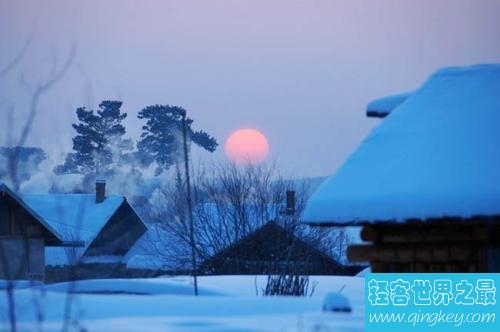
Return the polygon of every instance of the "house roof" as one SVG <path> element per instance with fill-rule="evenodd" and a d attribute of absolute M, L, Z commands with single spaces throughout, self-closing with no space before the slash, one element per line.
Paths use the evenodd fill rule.
<path fill-rule="evenodd" d="M 86 247 L 89 245 L 120 206 L 125 200 L 123 196 L 107 196 L 103 202 L 96 203 L 94 194 L 24 194 L 19 196 L 35 211 L 54 229 L 67 241 L 83 241 Z"/>
<path fill-rule="evenodd" d="M 159 225 L 151 225 L 148 229 L 134 244 L 123 258 L 122 262 L 126 264 L 128 268 L 159 270 L 187 270 L 191 268 L 191 260 L 190 251 L 187 243 L 181 241 L 171 233 Z M 172 246 L 175 242 L 175 252 L 172 251 Z"/>
<path fill-rule="evenodd" d="M 85 253 L 87 249 L 122 204 L 127 200 L 122 196 L 108 195 L 102 203 L 96 203 L 94 194 L 26 194 L 20 195 L 24 201 L 46 221 L 54 230 L 55 228 L 65 241 L 79 241 L 83 242 L 83 246 L 76 248 L 71 248 L 47 247 L 45 250 L 45 257 L 46 265 L 52 265 L 54 266 L 71 264 L 81 258 Z"/>
<path fill-rule="evenodd" d="M 337 266 L 341 266 L 342 265 L 333 258 L 295 235 L 293 231 L 284 228 L 275 221 L 271 220 L 239 239 L 239 240 L 213 255 L 200 264 L 206 267 L 214 261 L 229 255 L 240 247 L 245 248 L 246 245 L 255 241 L 264 241 L 268 242 L 270 239 L 276 241 L 281 236 L 285 235 L 288 237 L 288 241 L 298 247 L 307 248 L 312 253 L 321 257 L 324 261 Z M 244 249 L 249 255 L 255 254 L 255 251 L 250 253 Z"/>
<path fill-rule="evenodd" d="M 388 115 L 381 124 L 372 131 L 339 169 L 322 184 L 309 200 L 303 217 L 304 221 L 313 224 L 340 224 L 349 225 L 384 221 L 397 222 L 413 219 L 421 220 L 451 218 L 469 219 L 476 216 L 500 216 L 500 129 L 500 64 L 441 69 L 428 78 L 423 85 Z"/>
<path fill-rule="evenodd" d="M 218 250 L 212 246 L 216 242 L 225 248 L 223 241 L 212 241 L 211 236 L 222 232 L 233 234 L 237 232 L 234 220 L 237 218 L 244 218 L 239 214 L 243 214 L 248 221 L 248 227 L 252 230 L 258 229 L 263 225 L 267 224 L 269 220 L 279 218 L 280 212 L 284 210 L 284 204 L 268 204 L 264 207 L 251 204 L 245 204 L 240 207 L 242 211 L 236 209 L 234 205 L 227 203 L 204 203 L 197 204 L 193 208 L 193 214 L 195 221 L 199 226 L 205 228 L 202 232 L 204 236 L 196 240 L 203 246 L 205 251 L 210 255 L 214 255 Z M 129 268 L 157 269 L 170 270 L 187 269 L 191 268 L 191 259 L 189 247 L 181 248 L 188 245 L 184 242 L 179 240 L 179 238 L 160 225 L 151 225 L 145 233 L 136 242 L 127 253 L 123 260 Z M 176 257 L 172 258 L 172 243 L 176 243 Z M 185 257 L 179 257 L 185 253 L 189 255 Z"/>
<path fill-rule="evenodd" d="M 96 203 L 94 194 L 17 194 L 0 182 L 0 192 L 6 192 L 21 205 L 52 234 L 57 240 L 53 239 L 45 243 L 49 246 L 45 251 L 46 265 L 63 265 L 68 264 L 70 259 L 79 259 L 86 251 L 89 246 L 96 238 L 108 222 L 123 204 L 128 204 L 124 196 L 108 195 L 103 202 Z M 141 223 L 144 223 L 131 206 L 130 206 Z M 78 247 L 69 249 L 61 247 Z"/>
<path fill-rule="evenodd" d="M 14 192 L 7 186 L 3 183 L 0 183 L 0 193 L 5 193 L 15 201 L 46 229 L 49 233 L 53 239 L 46 239 L 54 244 L 60 245 L 64 242 L 63 238 L 59 232 L 49 223 L 34 210 L 18 195 Z"/>

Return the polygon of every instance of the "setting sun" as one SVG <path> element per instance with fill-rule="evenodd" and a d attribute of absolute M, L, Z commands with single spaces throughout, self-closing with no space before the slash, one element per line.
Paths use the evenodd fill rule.
<path fill-rule="evenodd" d="M 225 149 L 227 157 L 232 161 L 238 164 L 255 163 L 257 164 L 263 162 L 269 153 L 269 146 L 267 138 L 260 132 L 254 129 L 240 129 L 230 135 L 225 144 Z"/>

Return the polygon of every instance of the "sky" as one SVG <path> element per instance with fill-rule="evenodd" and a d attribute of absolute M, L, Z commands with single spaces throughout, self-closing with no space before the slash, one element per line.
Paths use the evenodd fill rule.
<path fill-rule="evenodd" d="M 380 120 L 365 118 L 364 107 L 374 98 L 416 88 L 438 67 L 500 62 L 500 0 L 456 0 L 294 1 L 290 0 L 192 1 L 113 1 L 46 1 L 0 0 L 0 70 L 16 56 L 27 40 L 31 40 L 24 56 L 15 68 L 0 80 L 0 144 L 6 144 L 8 126 L 17 138 L 28 113 L 33 88 L 47 78 L 54 66 L 62 66 L 72 46 L 76 45 L 75 59 L 64 77 L 39 98 L 39 109 L 26 144 L 43 147 L 54 160 L 70 150 L 76 108 L 82 106 L 94 108 L 104 99 L 123 100 L 123 109 L 128 115 L 126 122 L 129 137 L 138 139 L 142 124 L 136 115 L 143 107 L 153 104 L 172 104 L 186 108 L 197 129 L 203 129 L 216 137 L 223 146 L 225 140 L 235 129 L 256 128 L 267 136 L 270 146 L 270 159 L 287 172 L 299 176 L 322 176 L 331 174 Z M 199 161 L 222 160 L 225 154 L 222 147 L 214 155 L 198 152 L 192 157 Z M 6 121 L 12 113 L 13 125 Z"/>

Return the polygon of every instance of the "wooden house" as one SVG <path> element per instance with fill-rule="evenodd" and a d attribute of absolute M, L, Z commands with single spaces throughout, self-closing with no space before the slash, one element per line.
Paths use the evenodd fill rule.
<path fill-rule="evenodd" d="M 58 246 L 69 245 L 58 232 L 37 213 L 32 209 L 15 193 L 2 183 L 0 186 L 0 279 L 12 280 L 16 279 L 29 280 L 43 280 L 45 273 L 45 259 L 44 250 L 45 246 Z"/>
<path fill-rule="evenodd" d="M 354 274 L 360 269 L 356 267 L 346 267 L 318 249 L 298 237 L 274 221 L 270 221 L 254 231 L 248 234 L 232 245 L 214 255 L 202 263 L 199 271 L 204 274 L 268 274 L 285 273 L 290 274 L 313 275 Z"/>
<path fill-rule="evenodd" d="M 49 281 L 79 278 L 91 278 L 104 277 L 113 273 L 114 269 L 121 270 L 123 264 L 122 259 L 138 239 L 146 232 L 147 228 L 141 219 L 123 196 L 110 195 L 106 197 L 104 181 L 96 182 L 96 194 L 15 194 L 3 184 L 1 188 L 3 200 L 0 206 L 0 213 L 2 224 L 2 234 L 8 232 L 8 237 L 16 236 L 23 241 L 27 239 L 34 244 L 27 255 L 10 255 L 6 261 L 9 265 L 19 260 L 24 261 L 36 260 L 39 273 L 37 279 L 43 279 L 43 272 L 46 266 L 47 277 Z M 25 279 L 26 275 L 15 275 L 16 279 Z M 33 233 L 35 220 L 39 230 Z M 4 226 L 7 220 L 10 226 Z"/>
<path fill-rule="evenodd" d="M 433 74 L 414 92 L 381 99 L 369 104 L 367 115 L 384 118 L 335 173 L 327 179 L 310 199 L 304 214 L 304 221 L 315 226 L 362 226 L 361 238 L 366 243 L 350 246 L 348 256 L 351 261 L 369 261 L 373 272 L 500 272 L 500 65 L 492 64 L 458 68 L 445 68 Z"/>

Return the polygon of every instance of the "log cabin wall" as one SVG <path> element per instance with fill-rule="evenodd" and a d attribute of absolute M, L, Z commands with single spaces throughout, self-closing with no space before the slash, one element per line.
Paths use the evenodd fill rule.
<path fill-rule="evenodd" d="M 44 270 L 45 272 L 44 238 L 46 233 L 36 220 L 28 213 L 13 199 L 5 195 L 0 195 L 0 279 L 44 280 Z"/>
<path fill-rule="evenodd" d="M 38 280 L 43 281 L 45 272 L 44 251 L 44 239 L 29 239 L 22 237 L 8 237 L 10 238 L 0 237 L 0 250 L 2 251 L 0 254 L 0 279 L 13 280 Z"/>
<path fill-rule="evenodd" d="M 445 220 L 447 221 L 425 222 L 389 223 L 365 225 L 361 232 L 361 238 L 366 244 L 350 246 L 348 250 L 348 259 L 354 262 L 370 262 L 372 272 L 386 273 L 391 272 L 451 272 L 456 273 L 463 272 L 500 272 L 500 220 Z"/>

